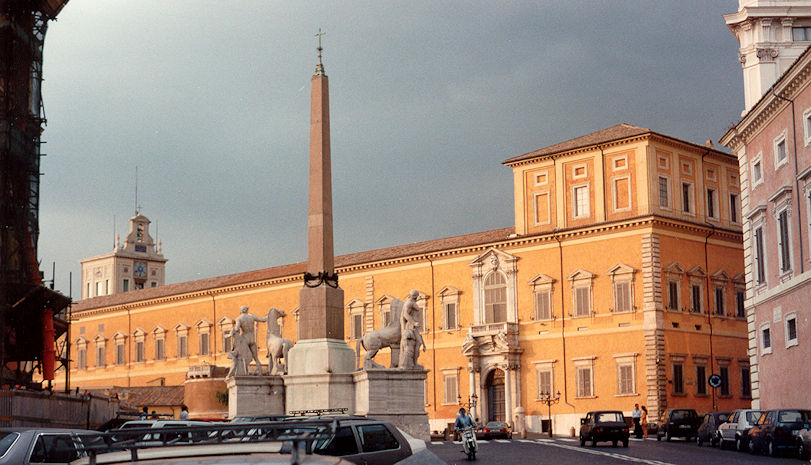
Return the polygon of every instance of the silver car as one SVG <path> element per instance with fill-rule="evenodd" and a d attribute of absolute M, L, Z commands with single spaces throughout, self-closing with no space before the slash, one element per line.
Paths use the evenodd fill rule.
<path fill-rule="evenodd" d="M 723 449 L 728 446 L 734 444 L 737 451 L 747 451 L 748 431 L 757 421 L 764 410 L 743 409 L 733 410 L 726 422 L 718 426 L 719 442 L 719 447 Z"/>
<path fill-rule="evenodd" d="M 0 465 L 56 464 L 67 464 L 85 455 L 83 451 L 85 446 L 99 441 L 100 433 L 88 430 L 26 427 L 7 427 L 0 429 Z"/>

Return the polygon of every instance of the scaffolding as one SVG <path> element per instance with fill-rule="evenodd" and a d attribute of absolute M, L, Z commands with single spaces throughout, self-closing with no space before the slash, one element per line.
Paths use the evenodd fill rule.
<path fill-rule="evenodd" d="M 42 379 L 51 380 L 57 363 L 66 364 L 67 353 L 57 358 L 55 340 L 67 331 L 66 311 L 71 300 L 43 285 L 37 255 L 39 228 L 40 144 L 45 121 L 41 95 L 43 48 L 48 21 L 54 19 L 69 0 L 0 0 L 0 388 L 15 386 L 38 387 L 33 376 L 37 371 Z"/>

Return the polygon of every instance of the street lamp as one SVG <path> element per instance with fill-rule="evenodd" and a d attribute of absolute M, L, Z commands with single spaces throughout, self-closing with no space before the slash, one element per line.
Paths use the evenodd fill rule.
<path fill-rule="evenodd" d="M 549 437 L 552 438 L 553 436 L 553 429 L 551 413 L 551 405 L 559 403 L 560 397 L 560 392 L 558 391 L 553 397 L 551 393 L 546 392 L 542 392 L 539 397 L 539 401 L 547 405 L 548 409 L 548 413 L 550 424 L 549 433 Z"/>
<path fill-rule="evenodd" d="M 475 414 L 475 410 L 477 403 L 478 397 L 474 391 L 469 397 L 468 402 L 462 402 L 461 396 L 457 394 L 457 403 L 463 407 L 465 407 L 470 413 L 474 421 L 476 421 Z"/>

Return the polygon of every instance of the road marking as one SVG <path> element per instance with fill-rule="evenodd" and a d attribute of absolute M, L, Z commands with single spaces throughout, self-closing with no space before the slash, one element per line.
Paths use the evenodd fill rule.
<path fill-rule="evenodd" d="M 535 443 L 536 441 L 537 440 L 523 439 L 518 439 L 517 442 L 528 443 Z"/>
<path fill-rule="evenodd" d="M 616 453 L 602 451 L 563 444 L 558 442 L 546 442 L 545 445 L 561 448 L 588 454 L 596 455 L 618 459 L 626 462 L 639 463 L 650 465 L 676 465 L 671 463 L 656 460 L 652 460 Z M 562 440 L 567 440 L 569 439 L 559 438 Z"/>
<path fill-rule="evenodd" d="M 502 443 L 508 443 L 512 442 L 510 440 L 502 439 L 496 439 L 495 442 Z M 485 441 L 481 441 L 479 442 L 483 442 Z"/>
<path fill-rule="evenodd" d="M 431 441 L 431 444 L 434 445 L 443 445 L 444 443 L 444 441 Z"/>
<path fill-rule="evenodd" d="M 579 439 L 569 438 L 559 438 L 557 439 L 561 441 L 572 442 L 577 442 L 578 440 Z"/>

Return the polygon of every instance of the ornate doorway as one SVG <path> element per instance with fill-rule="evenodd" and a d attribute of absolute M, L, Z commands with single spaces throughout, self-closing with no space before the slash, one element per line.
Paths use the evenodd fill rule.
<path fill-rule="evenodd" d="M 485 387 L 487 394 L 487 421 L 506 421 L 505 408 L 505 389 L 504 372 L 499 369 L 494 369 L 488 373 L 486 380 Z"/>

